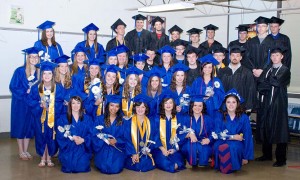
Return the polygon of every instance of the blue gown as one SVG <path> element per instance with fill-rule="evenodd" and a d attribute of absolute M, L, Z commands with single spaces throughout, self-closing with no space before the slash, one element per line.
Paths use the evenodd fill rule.
<path fill-rule="evenodd" d="M 185 169 L 185 163 L 184 158 L 181 153 L 180 149 L 173 154 L 167 155 L 169 156 L 164 156 L 162 152 L 159 148 L 159 147 L 163 146 L 163 145 L 160 138 L 160 117 L 158 116 L 155 118 L 157 134 L 156 144 L 157 148 L 153 151 L 153 154 L 156 165 L 156 167 L 162 170 L 173 173 L 176 172 L 175 167 L 175 162 L 178 166 L 178 169 L 176 170 L 180 170 Z M 169 121 L 166 117 L 166 147 L 167 150 L 174 149 L 176 148 L 174 146 L 170 144 L 171 134 L 171 118 Z M 178 143 L 179 146 L 181 146 L 184 140 L 187 133 L 179 134 L 180 129 L 181 130 L 182 126 L 180 126 L 177 130 L 176 132 L 177 136 L 180 140 Z M 183 125 L 183 117 L 179 115 L 176 115 L 177 120 L 177 124 L 179 124 Z"/>
<path fill-rule="evenodd" d="M 90 162 L 92 155 L 91 141 L 92 137 L 92 131 L 91 133 L 92 125 L 92 121 L 89 116 L 84 114 L 83 116 L 83 120 L 78 119 L 77 123 L 72 115 L 72 121 L 70 129 L 71 136 L 79 136 L 85 140 L 82 144 L 78 145 L 73 141 L 71 141 L 68 137 L 64 137 L 65 132 L 61 132 L 56 128 L 56 136 L 59 147 L 59 160 L 62 166 L 61 168 L 62 172 L 69 173 L 89 172 L 91 170 L 90 166 Z M 69 125 L 68 119 L 66 114 L 63 114 L 57 122 L 57 127 L 59 126 L 64 127 L 65 125 Z"/>
<path fill-rule="evenodd" d="M 60 44 L 58 43 L 56 43 L 56 46 L 52 45 L 47 47 L 43 45 L 41 40 L 35 42 L 34 47 L 39 48 L 37 49 L 42 49 L 44 52 L 41 58 L 42 58 L 42 61 L 44 57 L 45 59 L 45 55 L 47 52 L 51 61 L 52 61 L 58 57 L 63 55 L 63 51 Z"/>
<path fill-rule="evenodd" d="M 117 121 L 115 118 L 115 121 L 108 127 L 105 126 L 104 114 L 96 118 L 94 123 L 93 132 L 93 150 L 95 154 L 94 159 L 95 166 L 103 173 L 106 174 L 115 174 L 119 173 L 123 170 L 125 161 L 125 150 L 124 131 L 123 122 L 121 125 L 117 125 Z M 115 145 L 118 149 L 117 149 L 113 146 L 109 145 L 103 141 L 104 140 L 97 138 L 97 134 L 101 132 L 99 130 L 94 127 L 101 125 L 105 128 L 101 130 L 102 134 L 103 133 L 111 135 L 118 141 Z"/>
<path fill-rule="evenodd" d="M 178 93 L 175 89 L 175 91 L 172 91 L 176 96 L 177 105 L 181 104 L 180 103 L 180 98 L 183 98 L 183 94 L 186 94 L 191 95 L 191 88 L 188 86 L 187 85 L 185 91 L 181 91 L 178 95 Z M 186 107 L 184 104 L 181 108 L 181 111 L 179 112 L 177 112 L 181 115 L 187 115 L 189 112 L 189 103 Z M 190 98 L 189 99 L 190 101 Z"/>
<path fill-rule="evenodd" d="M 204 166 L 208 166 L 208 161 L 212 154 L 212 147 L 213 143 L 212 132 L 214 129 L 213 125 L 213 121 L 208 115 L 204 115 L 203 120 L 203 125 L 201 134 L 200 135 L 201 127 L 201 117 L 196 121 L 195 117 L 193 116 L 194 117 L 187 116 L 185 117 L 186 127 L 189 128 L 193 129 L 197 138 L 199 142 L 197 142 L 191 143 L 190 139 L 186 139 L 181 149 L 181 151 L 184 156 L 190 165 L 195 166 L 195 165 Z M 207 138 L 210 140 L 210 143 L 206 145 L 203 145 L 200 143 L 202 139 L 204 139 Z"/>
<path fill-rule="evenodd" d="M 26 68 L 23 66 L 16 69 L 10 82 L 9 88 L 12 94 L 11 109 L 11 137 L 13 138 L 17 138 L 21 139 L 26 138 L 32 138 L 34 135 L 34 124 L 31 112 L 30 111 L 28 104 L 27 105 L 26 100 L 28 96 L 27 91 L 29 88 L 29 82 L 26 76 L 25 69 Z M 33 83 L 37 80 L 37 75 L 35 72 L 35 78 L 31 81 L 29 81 Z"/>
<path fill-rule="evenodd" d="M 214 119 L 215 114 L 219 109 L 222 104 L 224 97 L 225 94 L 224 89 L 222 83 L 220 79 L 215 77 L 215 78 L 209 81 L 207 85 L 205 83 L 201 76 L 194 81 L 192 85 L 191 94 L 196 95 L 205 95 L 205 94 L 207 87 L 213 87 L 214 93 L 214 95 L 213 96 L 208 98 L 205 102 L 207 108 L 207 112 L 210 117 Z"/>
<path fill-rule="evenodd" d="M 102 45 L 98 43 L 97 44 L 98 48 L 98 52 L 95 52 L 94 44 L 90 47 L 88 49 L 86 53 L 87 57 L 91 60 L 95 58 L 97 59 L 101 59 L 103 63 L 104 61 L 105 63 L 104 58 L 105 51 Z M 84 49 L 86 48 L 86 40 L 81 42 L 80 42 L 76 45 L 74 49 L 78 48 L 79 47 L 80 47 Z"/>
<path fill-rule="evenodd" d="M 152 160 L 149 156 L 143 155 L 141 155 L 140 150 L 136 151 L 134 145 L 132 141 L 131 132 L 132 119 L 127 120 L 123 120 L 124 124 L 124 135 L 126 143 L 126 151 L 125 168 L 129 169 L 130 170 L 142 172 L 146 172 L 155 169 L 155 164 L 154 166 Z M 151 127 L 149 140 L 155 141 L 156 138 L 155 123 L 149 119 Z M 137 143 L 138 149 L 141 149 L 139 145 L 141 141 L 145 142 L 147 138 L 146 137 L 147 132 L 144 136 L 144 138 L 139 138 L 142 136 L 141 135 L 138 129 L 137 132 L 138 136 Z M 131 156 L 138 153 L 139 153 L 140 159 L 139 157 L 139 162 L 134 164 L 132 162 Z M 150 153 L 152 154 L 153 149 L 157 147 L 155 144 L 151 144 L 149 147 L 151 151 Z"/>
<path fill-rule="evenodd" d="M 142 89 L 142 93 L 147 96 L 151 98 L 153 100 L 150 103 L 149 111 L 150 109 L 150 111 L 148 116 L 151 117 L 155 117 L 159 112 L 159 96 L 157 92 L 154 97 L 152 96 L 148 96 L 147 93 L 147 87 L 143 86 Z M 163 93 L 163 90 L 162 91 Z"/>
<path fill-rule="evenodd" d="M 55 112 L 54 117 L 54 127 L 51 128 L 47 125 L 48 121 L 48 112 L 46 115 L 46 119 L 44 123 L 44 132 L 42 132 L 42 127 L 41 118 L 43 110 L 43 109 L 40 105 L 41 98 L 40 97 L 38 89 L 38 84 L 34 86 L 33 86 L 29 95 L 26 101 L 30 107 L 31 112 L 33 116 L 35 135 L 35 141 L 36 151 L 38 155 L 43 156 L 43 154 L 45 150 L 46 144 L 47 146 L 49 155 L 52 156 L 56 154 L 57 150 L 57 143 L 55 137 L 55 133 L 53 136 L 53 134 L 55 130 L 55 126 L 57 119 L 59 119 L 63 111 L 63 105 L 64 95 L 59 92 L 63 92 L 60 86 L 56 86 L 55 97 L 55 104 L 54 108 Z"/>
<path fill-rule="evenodd" d="M 159 68 L 161 69 L 161 71 L 165 73 L 165 76 L 161 79 L 163 79 L 162 86 L 163 84 L 163 87 L 169 86 L 171 83 L 173 72 L 171 70 L 171 66 L 168 70 L 168 71 L 166 70 L 164 66 L 163 66 Z"/>
<path fill-rule="evenodd" d="M 235 117 L 232 121 L 229 115 L 226 115 L 226 119 L 224 122 L 223 117 L 223 116 L 220 112 L 216 116 L 216 125 L 215 132 L 218 133 L 223 132 L 226 128 L 228 131 L 227 135 L 243 134 L 244 141 L 228 140 L 226 140 L 218 139 L 214 144 L 215 169 L 220 169 L 221 161 L 220 163 L 219 155 L 221 155 L 219 151 L 218 150 L 219 146 L 223 145 L 224 144 L 228 144 L 231 158 L 229 158 L 228 162 L 225 162 L 225 165 L 228 165 L 230 162 L 232 166 L 232 170 L 240 170 L 242 166 L 242 159 L 251 160 L 253 160 L 254 156 L 254 150 L 252 134 L 249 118 L 246 114 L 242 114 L 240 118 Z"/>

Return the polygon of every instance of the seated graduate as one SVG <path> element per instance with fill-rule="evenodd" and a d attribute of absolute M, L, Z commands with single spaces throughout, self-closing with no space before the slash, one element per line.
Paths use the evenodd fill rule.
<path fill-rule="evenodd" d="M 127 76 L 122 90 L 122 112 L 124 116 L 123 119 L 124 117 L 127 121 L 133 114 L 133 98 L 137 95 L 141 93 L 141 83 L 138 75 L 142 74 L 142 71 L 135 67 L 132 67 L 128 69 L 127 68 L 126 73 Z"/>
<path fill-rule="evenodd" d="M 38 166 L 41 167 L 45 167 L 47 162 L 47 166 L 51 168 L 55 164 L 51 161 L 51 157 L 56 154 L 57 150 L 57 143 L 55 137 L 56 132 L 55 127 L 55 122 L 60 116 L 63 110 L 62 109 L 64 97 L 62 86 L 57 86 L 54 81 L 54 70 L 57 64 L 47 61 L 45 61 L 37 65 L 40 69 L 41 73 L 41 80 L 39 84 L 34 85 L 31 89 L 30 93 L 26 101 L 30 107 L 31 111 L 33 115 L 33 119 L 35 128 L 35 141 L 36 151 L 39 156 L 41 156 L 41 160 Z"/>
<path fill-rule="evenodd" d="M 161 48 L 157 51 L 160 55 L 160 62 L 159 66 L 161 69 L 165 74 L 164 78 L 163 79 L 163 87 L 169 86 L 170 85 L 173 73 L 171 72 L 170 68 L 174 65 L 173 56 L 175 53 L 175 51 L 171 46 L 167 45 Z"/>
<path fill-rule="evenodd" d="M 179 102 L 177 103 L 179 103 L 176 108 L 176 111 L 182 115 L 187 114 L 188 112 L 188 103 L 190 99 L 189 97 L 191 89 L 190 88 L 186 83 L 187 79 L 186 73 L 189 68 L 186 65 L 179 63 L 177 64 L 171 68 L 172 73 L 173 72 L 171 84 L 170 83 L 169 89 L 174 93 L 176 98 Z"/>
<path fill-rule="evenodd" d="M 121 111 L 121 101 L 122 97 L 118 95 L 107 95 L 106 100 L 105 112 L 103 115 L 99 116 L 95 119 L 93 130 L 93 150 L 95 154 L 94 161 L 96 168 L 101 172 L 107 174 L 115 174 L 119 173 L 123 170 L 125 161 L 125 149 L 124 132 L 122 116 Z"/>
<path fill-rule="evenodd" d="M 224 97 L 224 89 L 222 83 L 220 79 L 214 76 L 215 73 L 214 66 L 218 64 L 218 61 L 210 54 L 206 55 L 201 58 L 200 59 L 202 66 L 202 71 L 200 77 L 196 79 L 192 85 L 192 87 L 191 94 L 196 95 L 203 95 L 205 100 L 205 103 L 207 107 L 207 111 L 208 115 L 214 119 L 214 116 L 216 112 L 217 112 L 221 105 Z"/>
<path fill-rule="evenodd" d="M 10 82 L 9 88 L 12 94 L 11 107 L 11 128 L 10 132 L 11 138 L 17 138 L 18 147 L 19 151 L 19 159 L 24 160 L 32 159 L 32 155 L 28 152 L 28 148 L 30 139 L 34 137 L 34 130 L 33 126 L 34 124 L 30 108 L 26 102 L 27 97 L 31 90 L 31 87 L 39 81 L 39 69 L 37 69 L 35 65 L 39 62 L 40 59 L 38 54 L 40 49 L 33 47 L 26 49 L 22 51 L 25 52 L 25 61 L 23 66 L 17 68 L 14 73 Z"/>
<path fill-rule="evenodd" d="M 213 140 L 212 136 L 212 132 L 214 129 L 213 124 L 213 120 L 207 115 L 206 110 L 206 106 L 204 102 L 203 96 L 199 95 L 195 95 L 191 97 L 192 101 L 190 103 L 189 111 L 189 115 L 185 116 L 186 129 L 188 133 L 186 137 L 187 139 L 182 146 L 181 151 L 184 156 L 188 162 L 192 166 L 208 166 L 210 157 L 212 156 L 212 144 Z"/>
<path fill-rule="evenodd" d="M 73 58 L 73 63 L 71 67 L 71 69 L 72 79 L 73 79 L 75 75 L 82 76 L 84 77 L 85 76 L 87 71 L 88 71 L 88 65 L 84 64 L 84 61 L 87 60 L 86 51 L 88 49 L 80 47 L 75 47 L 77 48 L 73 49 L 71 53 Z"/>
<path fill-rule="evenodd" d="M 185 169 L 185 162 L 183 157 L 180 151 L 179 147 L 185 138 L 187 132 L 178 133 L 183 127 L 179 127 L 183 124 L 183 116 L 177 115 L 176 110 L 176 105 L 175 101 L 176 97 L 171 91 L 165 91 L 159 96 L 160 104 L 160 111 L 159 109 L 160 114 L 155 119 L 156 128 L 157 132 L 157 138 L 156 143 L 158 148 L 153 151 L 153 155 L 157 168 L 161 169 L 161 170 L 173 173 L 183 169 Z"/>
<path fill-rule="evenodd" d="M 144 172 L 152 170 L 156 167 L 152 156 L 152 149 L 156 148 L 155 141 L 156 137 L 155 122 L 150 120 L 151 119 L 148 115 L 150 98 L 142 94 L 140 94 L 134 97 L 133 114 L 134 114 L 129 120 L 125 120 L 124 125 L 124 135 L 126 143 L 126 154 L 125 167 L 130 170 Z"/>
<path fill-rule="evenodd" d="M 62 114 L 57 121 L 57 131 L 56 135 L 59 148 L 59 160 L 62 166 L 60 171 L 67 173 L 90 172 L 90 161 L 92 157 L 91 141 L 92 137 L 92 133 L 91 131 L 93 123 L 91 117 L 85 114 L 84 115 L 83 103 L 81 97 L 72 95 L 68 104 L 68 111 L 66 114 Z"/>
<path fill-rule="evenodd" d="M 253 143 L 252 132 L 248 116 L 244 113 L 241 105 L 244 101 L 242 97 L 238 93 L 235 89 L 231 89 L 233 90 L 228 91 L 224 99 L 223 104 L 224 105 L 221 110 L 221 113 L 218 113 L 216 117 L 215 132 L 212 133 L 213 138 L 216 139 L 214 146 L 215 169 L 219 170 L 223 173 L 230 173 L 234 171 L 240 170 L 243 165 L 247 164 L 249 160 L 253 160 L 254 156 L 254 150 Z"/>
<path fill-rule="evenodd" d="M 119 79 L 117 75 L 120 70 L 116 65 L 102 65 L 102 71 L 104 74 L 104 78 L 103 95 L 111 95 L 120 94 L 121 91 L 122 93 L 122 89 L 120 86 Z"/>

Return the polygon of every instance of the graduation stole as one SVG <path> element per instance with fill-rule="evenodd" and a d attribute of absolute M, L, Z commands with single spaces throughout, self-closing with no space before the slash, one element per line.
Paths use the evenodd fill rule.
<path fill-rule="evenodd" d="M 124 98 L 123 97 L 122 99 L 122 111 L 124 112 L 125 116 L 130 117 L 132 116 L 132 114 L 133 103 L 130 99 L 130 104 L 128 108 L 128 100 Z M 135 93 L 134 89 L 132 93 L 132 99 L 135 95 L 134 91 Z M 122 96 L 124 97 L 124 91 L 123 89 Z"/>
<path fill-rule="evenodd" d="M 166 119 L 164 118 L 160 118 L 160 139 L 163 146 L 163 147 L 167 149 L 166 134 Z M 177 120 L 176 115 L 175 117 L 171 119 L 171 136 L 170 140 L 171 139 L 176 136 Z"/>
<path fill-rule="evenodd" d="M 151 128 L 149 119 L 145 116 L 145 118 L 143 122 L 143 127 L 141 127 L 141 125 L 138 119 L 137 120 L 137 115 L 133 115 L 131 122 L 131 136 L 132 142 L 134 146 L 136 153 L 140 152 L 139 151 L 139 146 L 141 145 L 146 147 L 148 142 L 147 142 L 150 138 Z M 143 138 L 146 133 L 146 142 L 142 142 L 145 144 L 140 144 L 140 141 L 138 137 L 138 130 L 141 135 L 140 139 L 144 139 Z"/>
<path fill-rule="evenodd" d="M 54 85 L 54 90 L 55 91 L 51 92 L 50 97 L 48 111 L 48 124 L 47 122 L 48 127 L 52 128 L 54 127 L 54 116 L 55 112 L 54 108 L 55 104 L 55 99 L 56 85 Z M 44 133 L 44 123 L 46 119 L 47 111 L 48 110 L 44 108 L 42 113 L 41 120 L 40 118 L 42 125 L 42 133 Z M 43 85 L 42 92 L 39 93 L 41 100 L 44 95 L 44 87 Z M 53 138 L 54 140 L 55 138 L 55 132 L 53 128 Z"/>
<path fill-rule="evenodd" d="M 214 72 L 214 77 L 217 77 L 217 68 L 218 67 L 214 66 L 215 74 Z M 225 68 L 225 64 L 223 63 L 221 63 L 221 65 L 219 69 L 224 68 Z"/>

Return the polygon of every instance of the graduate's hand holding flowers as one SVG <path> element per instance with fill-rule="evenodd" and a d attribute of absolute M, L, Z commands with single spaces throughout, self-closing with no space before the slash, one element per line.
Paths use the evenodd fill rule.
<path fill-rule="evenodd" d="M 97 105 L 97 106 L 103 102 L 103 98 L 99 98 L 95 101 L 95 105 Z"/>
<path fill-rule="evenodd" d="M 233 135 L 233 137 L 231 139 L 239 141 L 243 141 L 244 139 L 242 134 L 235 134 L 237 135 Z"/>
<path fill-rule="evenodd" d="M 110 145 L 114 146 L 117 142 L 116 139 L 108 139 Z"/>
<path fill-rule="evenodd" d="M 205 139 L 202 139 L 201 143 L 202 145 L 206 145 L 210 143 L 210 140 L 207 138 L 203 138 Z"/>
<path fill-rule="evenodd" d="M 133 164 L 138 163 L 139 162 L 139 158 L 138 154 L 134 154 L 133 156 L 132 154 L 132 160 Z"/>
<path fill-rule="evenodd" d="M 79 136 L 73 136 L 73 139 L 77 146 L 78 145 L 79 145 L 83 143 L 84 141 L 84 139 Z"/>

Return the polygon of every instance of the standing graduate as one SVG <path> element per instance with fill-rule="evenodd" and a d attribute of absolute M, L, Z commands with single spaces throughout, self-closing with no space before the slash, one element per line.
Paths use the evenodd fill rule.
<path fill-rule="evenodd" d="M 188 34 L 189 32 L 189 36 L 190 46 L 191 46 L 195 48 L 200 48 L 200 34 L 202 31 L 202 30 L 197 28 L 193 28 L 187 31 Z"/>
<path fill-rule="evenodd" d="M 180 63 L 183 64 L 187 64 L 185 56 L 185 51 L 188 44 L 186 43 L 189 43 L 183 40 L 177 39 L 177 40 L 173 42 L 173 47 L 174 47 L 176 51 L 175 56 L 173 62 L 174 60 L 174 64 Z"/>
<path fill-rule="evenodd" d="M 95 119 L 93 130 L 93 149 L 95 153 L 95 157 L 94 160 L 96 168 L 101 172 L 105 174 L 115 174 L 119 173 L 123 170 L 125 161 L 125 145 L 126 143 L 124 137 L 124 123 L 122 119 L 121 106 L 121 101 L 122 97 L 118 95 L 108 95 L 106 99 L 106 103 L 105 112 L 103 115 L 99 116 Z"/>
<path fill-rule="evenodd" d="M 272 144 L 276 144 L 276 152 L 275 150 L 276 162 L 272 165 L 275 167 L 280 167 L 286 165 L 287 144 L 289 140 L 288 119 L 288 102 L 287 87 L 290 82 L 290 78 L 291 74 L 289 68 L 282 64 L 284 51 L 284 47 L 271 49 L 271 59 L 273 64 L 271 68 L 265 69 L 260 78 L 258 85 L 258 90 L 260 94 L 259 101 L 259 107 L 257 117 L 257 140 L 262 143 L 262 149 L 263 155 L 255 159 L 258 161 L 263 161 L 272 160 Z"/>
<path fill-rule="evenodd" d="M 86 53 L 88 59 L 99 59 L 102 61 L 104 61 L 104 54 L 105 52 L 103 47 L 97 40 L 97 32 L 99 29 L 95 24 L 91 23 L 90 24 L 83 28 L 82 30 L 85 34 L 86 38 L 87 39 L 83 41 L 78 43 L 75 47 L 75 48 L 79 47 L 88 49 L 86 51 Z"/>
<path fill-rule="evenodd" d="M 115 48 L 115 49 L 117 53 L 118 66 L 121 70 L 121 72 L 120 70 L 118 74 L 119 80 L 120 78 L 122 82 L 119 84 L 123 84 L 124 82 L 125 77 L 126 79 L 126 73 L 125 75 L 126 70 L 130 67 L 129 63 L 129 59 L 128 55 L 130 54 L 129 51 L 130 51 L 128 47 L 124 45 L 120 45 Z"/>
<path fill-rule="evenodd" d="M 43 56 L 42 54 L 41 60 L 46 60 L 51 61 L 56 58 L 62 55 L 63 55 L 63 51 L 59 43 L 56 42 L 55 37 L 55 32 L 53 28 L 53 27 L 55 23 L 56 22 L 46 21 L 45 22 L 38 26 L 37 28 L 42 30 L 42 35 L 41 40 L 36 41 L 34 45 L 35 48 L 42 49 L 44 52 Z"/>
<path fill-rule="evenodd" d="M 214 118 L 215 114 L 219 109 L 222 103 L 224 95 L 224 89 L 222 83 L 220 79 L 216 77 L 214 77 L 215 69 L 214 71 L 214 66 L 218 64 L 218 61 L 210 54 L 208 54 L 200 59 L 201 61 L 202 67 L 202 71 L 200 77 L 196 79 L 192 85 L 191 95 L 203 95 L 205 100 L 206 101 L 204 101 L 207 107 L 207 111 L 208 115 Z"/>
<path fill-rule="evenodd" d="M 106 51 L 109 51 L 114 48 L 120 45 L 128 45 L 128 41 L 124 39 L 125 33 L 126 24 L 119 18 L 111 27 L 112 31 L 116 33 L 116 37 L 113 38 L 109 41 L 108 42 L 106 46 Z"/>
<path fill-rule="evenodd" d="M 200 76 L 201 72 L 201 65 L 199 61 L 198 60 L 199 55 L 200 51 L 198 48 L 192 47 L 190 46 L 186 51 L 186 57 L 189 69 L 187 72 L 187 85 L 191 87 L 194 80 L 198 78 Z"/>
<path fill-rule="evenodd" d="M 131 31 L 126 34 L 125 39 L 129 43 L 128 46 L 130 50 L 130 53 L 131 55 L 139 53 L 144 53 L 146 49 L 149 45 L 151 41 L 151 37 L 150 32 L 144 29 L 143 30 L 144 24 L 144 22 L 147 18 L 144 16 L 140 14 L 139 14 L 132 17 L 135 21 L 135 29 Z"/>
<path fill-rule="evenodd" d="M 240 170 L 243 165 L 247 164 L 249 160 L 253 160 L 254 156 L 254 148 L 253 143 L 252 132 L 248 115 L 244 114 L 241 105 L 243 103 L 243 99 L 234 88 L 233 90 L 228 91 L 225 97 L 224 102 L 224 106 L 221 111 L 221 113 L 217 113 L 216 118 L 216 124 L 215 131 L 212 136 L 217 139 L 214 145 L 215 168 L 226 174 L 236 171 Z"/>
<path fill-rule="evenodd" d="M 156 55 L 156 51 L 154 47 L 155 46 L 149 46 L 147 49 L 146 54 L 149 58 L 146 60 L 144 69 L 142 70 L 146 71 L 150 71 L 154 66 L 158 66 L 159 62 L 157 61 L 159 61 Z"/>
<path fill-rule="evenodd" d="M 72 77 L 76 75 L 85 77 L 87 70 L 88 72 L 88 67 L 85 63 L 84 65 L 84 61 L 88 59 L 86 55 L 86 48 L 78 47 L 74 49 L 73 49 L 71 53 L 74 58 L 72 66 L 71 65 L 71 69 L 72 79 L 74 78 Z"/>
<path fill-rule="evenodd" d="M 41 167 L 45 167 L 47 163 L 47 167 L 53 167 L 54 163 L 51 161 L 51 157 L 56 154 L 58 148 L 55 136 L 56 134 L 56 122 L 60 117 L 63 111 L 63 104 L 64 96 L 62 86 L 57 86 L 54 81 L 54 70 L 57 65 L 54 63 L 47 61 L 45 61 L 37 65 L 40 67 L 41 75 L 41 82 L 33 86 L 27 99 L 27 102 L 30 107 L 33 117 L 35 133 L 35 141 L 36 151 L 39 156 L 41 156 L 41 160 L 38 166 Z"/>
<path fill-rule="evenodd" d="M 31 87 L 39 81 L 39 70 L 35 66 L 40 60 L 38 53 L 39 49 L 32 47 L 22 51 L 25 53 L 25 64 L 22 66 L 17 68 L 14 73 L 10 82 L 9 88 L 12 94 L 11 111 L 11 138 L 17 138 L 18 147 L 19 151 L 19 159 L 24 160 L 32 159 L 32 155 L 28 152 L 28 148 L 30 139 L 34 137 L 34 124 L 33 120 L 28 104 L 26 103 L 26 99 L 31 90 Z"/>
<path fill-rule="evenodd" d="M 143 68 L 144 70 L 146 60 L 150 57 L 145 54 L 141 53 L 139 54 L 134 55 L 131 57 L 134 62 L 135 66 L 136 67 L 142 71 L 143 71 Z"/>
<path fill-rule="evenodd" d="M 171 37 L 170 44 L 170 46 L 174 47 L 173 43 L 178 39 L 180 39 L 180 35 L 183 31 L 179 26 L 175 25 L 168 30 L 168 31 Z"/>
<path fill-rule="evenodd" d="M 193 95 L 189 107 L 189 115 L 185 116 L 185 122 L 186 128 L 189 128 L 189 131 L 183 144 L 181 150 L 182 153 L 185 157 L 188 162 L 191 166 L 208 166 L 209 160 L 212 154 L 212 147 L 213 143 L 212 132 L 214 130 L 213 121 L 210 116 L 207 115 L 206 110 L 206 106 L 204 102 L 203 96 L 199 95 Z"/>
<path fill-rule="evenodd" d="M 244 49 L 239 46 L 236 45 L 231 47 L 230 56 L 230 64 L 226 67 L 220 70 L 218 74 L 218 76 L 221 80 L 223 84 L 225 92 L 226 91 L 228 91 L 233 88 L 237 90 L 241 96 L 245 98 L 245 103 L 244 101 L 243 106 L 247 112 L 251 112 L 251 110 L 255 108 L 256 99 L 256 95 L 255 82 L 251 71 L 247 68 L 242 65 L 241 62 L 243 60 L 243 56 L 242 56 L 245 51 Z"/>
<path fill-rule="evenodd" d="M 215 69 L 215 74 L 214 76 L 218 77 L 218 74 L 221 69 L 225 68 L 225 62 L 223 61 L 226 61 L 226 57 L 227 49 L 223 47 L 216 47 L 216 48 L 212 50 L 213 57 L 220 63 L 218 64 L 214 67 Z"/>
<path fill-rule="evenodd" d="M 142 172 L 146 172 L 154 169 L 155 167 L 154 158 L 153 160 L 152 153 L 153 149 L 156 148 L 155 139 L 156 141 L 156 135 L 155 122 L 150 120 L 152 119 L 148 116 L 149 110 L 149 103 L 151 100 L 150 98 L 142 94 L 140 94 L 134 97 L 133 114 L 134 114 L 129 120 L 125 120 L 124 125 L 124 135 L 126 143 L 126 151 L 125 168 L 130 170 Z"/>
<path fill-rule="evenodd" d="M 151 21 L 151 24 L 154 29 L 154 32 L 151 33 L 151 45 L 152 43 L 157 51 L 159 49 L 166 45 L 168 45 L 170 44 L 169 40 L 169 36 L 164 33 L 164 29 L 163 29 L 162 25 L 164 22 L 165 21 L 158 16 Z"/>
<path fill-rule="evenodd" d="M 267 35 L 270 36 L 274 39 L 275 43 L 275 47 L 277 47 L 281 46 L 286 47 L 286 51 L 284 53 L 282 63 L 287 67 L 290 69 L 291 68 L 292 58 L 291 45 L 289 37 L 287 35 L 280 33 L 281 26 L 284 22 L 284 20 L 273 16 L 270 19 L 270 28 L 271 34 Z"/>
<path fill-rule="evenodd" d="M 91 130 L 93 126 L 93 121 L 89 116 L 84 113 L 83 104 L 82 99 L 78 96 L 72 96 L 68 104 L 68 110 L 66 114 L 62 114 L 57 121 L 57 132 L 56 136 L 59 147 L 59 160 L 62 166 L 60 171 L 67 173 L 73 173 L 88 172 L 91 170 L 90 165 L 90 161 L 92 157 L 92 149 L 91 145 L 92 141 L 92 134 Z"/>
<path fill-rule="evenodd" d="M 180 151 L 179 147 L 187 134 L 181 126 L 184 122 L 183 121 L 183 117 L 176 113 L 176 102 L 175 104 L 176 97 L 173 92 L 168 91 L 164 91 L 159 97 L 160 103 L 159 115 L 155 119 L 157 134 L 156 146 L 158 147 L 153 152 L 154 159 L 156 164 L 156 167 L 164 171 L 174 173 L 180 170 L 185 169 L 185 162 L 183 157 Z M 183 132 L 178 133 L 181 129 Z"/>
<path fill-rule="evenodd" d="M 164 78 L 163 76 L 163 81 L 162 83 L 163 87 L 166 87 L 170 85 L 172 78 L 173 72 L 172 74 L 171 68 L 174 64 L 173 57 L 175 53 L 175 51 L 171 46 L 167 45 L 157 51 L 160 55 L 161 57 L 159 66 L 162 72 L 163 71 L 165 74 Z"/>
<path fill-rule="evenodd" d="M 222 44 L 214 39 L 215 35 L 215 31 L 219 29 L 218 27 L 212 24 L 210 24 L 204 27 L 204 28 L 206 31 L 206 38 L 208 38 L 204 42 L 200 44 L 200 47 L 203 51 L 203 56 L 208 54 L 213 52 L 212 51 L 212 50 L 217 48 L 218 47 L 223 47 Z"/>
<path fill-rule="evenodd" d="M 104 86 L 103 95 L 119 95 L 122 91 L 121 86 L 119 82 L 118 73 L 121 70 L 115 65 L 107 65 L 106 65 L 104 70 L 103 68 L 104 76 Z"/>
<path fill-rule="evenodd" d="M 228 50 L 230 50 L 232 46 L 236 46 L 236 45 L 241 47 L 245 47 L 247 40 L 248 36 L 248 32 L 249 26 L 247 25 L 240 25 L 237 27 L 236 28 L 238 31 L 238 39 L 230 42 L 228 46 Z"/>

